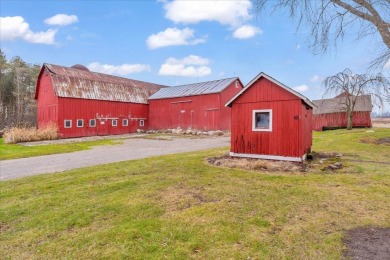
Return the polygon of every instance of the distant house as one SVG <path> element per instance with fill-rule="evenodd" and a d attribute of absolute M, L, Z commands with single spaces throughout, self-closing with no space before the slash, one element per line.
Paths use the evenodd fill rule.
<path fill-rule="evenodd" d="M 230 78 L 205 82 L 171 87 L 161 89 L 149 97 L 149 129 L 166 129 L 175 128 L 207 130 L 230 130 L 231 124 L 231 116 L 230 109 L 223 105 L 244 87 L 238 77 Z"/>
<path fill-rule="evenodd" d="M 345 128 L 347 127 L 347 121 L 346 104 L 345 106 L 346 97 L 344 93 L 334 98 L 330 99 L 313 100 L 313 102 L 316 106 L 313 111 L 313 129 L 318 131 L 330 129 Z M 362 95 L 357 97 L 357 99 L 353 114 L 352 121 L 352 127 L 372 127 L 371 118 L 372 104 L 370 95 Z"/>
<path fill-rule="evenodd" d="M 310 152 L 312 143 L 312 113 L 314 105 L 309 99 L 264 73 L 260 73 L 238 93 L 226 103 L 226 106 L 231 107 L 232 118 L 230 155 L 232 156 L 278 160 L 299 161 L 304 160 L 308 152 Z"/>
<path fill-rule="evenodd" d="M 89 71 L 88 68 L 81 65 L 76 65 L 70 68 L 51 64 L 43 64 L 37 81 L 35 97 L 37 99 L 38 113 L 38 127 L 41 127 L 50 122 L 57 124 L 59 128 L 59 133 L 61 138 L 101 135 L 122 134 L 135 132 L 138 129 L 147 129 L 148 125 L 148 97 L 164 86 L 156 84 L 123 78 Z"/>

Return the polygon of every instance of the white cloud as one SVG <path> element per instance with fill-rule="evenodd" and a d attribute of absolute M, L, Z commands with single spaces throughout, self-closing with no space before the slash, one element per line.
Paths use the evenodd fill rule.
<path fill-rule="evenodd" d="M 58 14 L 44 20 L 45 23 L 49 25 L 58 25 L 62 26 L 67 25 L 78 22 L 79 21 L 77 16 L 76 15 Z"/>
<path fill-rule="evenodd" d="M 193 29 L 185 28 L 182 30 L 175 28 L 168 28 L 163 31 L 156 34 L 150 35 L 147 40 L 147 44 L 150 49 L 155 49 L 163 47 L 171 46 L 184 45 L 195 45 L 200 43 L 204 43 L 206 41 L 203 39 L 194 39 L 194 33 Z"/>
<path fill-rule="evenodd" d="M 262 34 L 262 30 L 256 27 L 249 25 L 243 25 L 234 31 L 233 36 L 234 37 L 240 39 L 245 39 L 250 38 L 254 36 L 259 33 Z"/>
<path fill-rule="evenodd" d="M 390 60 L 384 65 L 384 69 L 390 69 Z"/>
<path fill-rule="evenodd" d="M 310 89 L 309 88 L 307 85 L 300 85 L 298 86 L 293 88 L 294 90 L 300 92 L 304 92 Z"/>
<path fill-rule="evenodd" d="M 164 7 L 166 11 L 165 17 L 176 23 L 198 23 L 202 21 L 215 21 L 225 25 L 229 25 L 233 27 L 237 27 L 247 20 L 251 19 L 251 16 L 248 10 L 252 8 L 252 4 L 250 0 L 232 1 L 220 1 L 216 0 L 212 1 L 204 1 L 200 0 L 186 1 L 174 0 L 169 2 L 164 2 Z"/>
<path fill-rule="evenodd" d="M 321 78 L 319 75 L 314 75 L 309 79 L 311 83 L 312 81 L 313 83 L 318 82 L 322 79 Z"/>
<path fill-rule="evenodd" d="M 296 46 L 296 50 L 300 50 L 301 46 L 302 45 L 298 44 Z"/>
<path fill-rule="evenodd" d="M 16 40 L 20 39 L 30 43 L 51 44 L 55 44 L 55 36 L 58 30 L 54 29 L 49 29 L 45 32 L 33 32 L 29 27 L 29 23 L 25 22 L 23 17 L 19 16 L 15 16 L 11 17 L 0 17 L 0 40 Z"/>
<path fill-rule="evenodd" d="M 133 73 L 137 73 L 145 71 L 151 71 L 151 69 L 150 65 L 144 64 L 124 64 L 116 66 L 114 65 L 105 64 L 101 64 L 98 62 L 93 62 L 87 66 L 91 71 L 103 73 L 107 74 L 124 76 Z"/>
<path fill-rule="evenodd" d="M 158 74 L 166 76 L 176 76 L 195 77 L 195 76 L 199 77 L 206 76 L 211 74 L 211 69 L 207 66 L 209 63 L 209 59 L 194 55 L 191 55 L 179 60 L 171 57 L 166 60 L 164 64 L 161 65 L 160 69 Z"/>

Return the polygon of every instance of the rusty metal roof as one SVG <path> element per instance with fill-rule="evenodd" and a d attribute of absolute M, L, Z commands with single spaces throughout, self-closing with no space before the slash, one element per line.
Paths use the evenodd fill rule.
<path fill-rule="evenodd" d="M 313 114 L 326 114 L 333 113 L 346 112 L 346 104 L 345 106 L 346 97 L 344 96 L 340 96 L 330 99 L 313 100 L 312 102 L 318 107 L 313 109 Z M 359 112 L 371 112 L 372 108 L 371 95 L 362 95 L 357 97 L 357 100 L 355 106 L 354 111 Z"/>
<path fill-rule="evenodd" d="M 233 82 L 240 79 L 237 77 L 233 77 L 235 78 L 230 78 L 224 79 L 205 82 L 191 84 L 162 88 L 151 96 L 150 95 L 149 100 L 158 99 L 170 98 L 190 96 L 208 94 L 218 93 L 222 91 L 226 88 Z"/>
<path fill-rule="evenodd" d="M 108 75 L 100 73 L 92 72 L 88 70 L 66 67 L 50 64 L 44 64 L 42 69 L 46 68 L 50 72 L 54 90 L 57 96 L 64 97 L 87 99 L 141 103 L 146 104 L 149 96 L 156 92 L 161 88 L 167 87 L 162 85 Z"/>

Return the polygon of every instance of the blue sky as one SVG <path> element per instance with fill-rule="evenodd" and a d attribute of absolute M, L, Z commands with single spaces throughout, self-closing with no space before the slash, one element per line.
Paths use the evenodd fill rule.
<path fill-rule="evenodd" d="M 311 99 L 322 99 L 323 91 L 320 83 L 325 77 L 336 74 L 348 67 L 358 73 L 363 73 L 374 56 L 372 42 L 366 41 L 355 41 L 352 33 L 335 49 L 325 55 L 314 55 L 308 47 L 308 33 L 304 26 L 297 32 L 295 23 L 286 15 L 280 13 L 261 15 L 254 13 L 254 8 L 249 0 L 208 2 L 202 1 L 68 1 L 34 1 L 2 0 L 0 4 L 1 20 L 1 48 L 8 58 L 18 55 L 30 63 L 49 63 L 67 66 L 82 64 L 94 71 L 167 85 L 175 85 L 205 81 L 238 76 L 245 85 L 260 72 L 264 72 Z"/>

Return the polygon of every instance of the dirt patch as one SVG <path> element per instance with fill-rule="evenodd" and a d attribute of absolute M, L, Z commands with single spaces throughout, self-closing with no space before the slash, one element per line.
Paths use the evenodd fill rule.
<path fill-rule="evenodd" d="M 390 259 L 390 228 L 359 228 L 352 230 L 348 231 L 343 241 L 346 248 L 342 255 L 347 259 L 359 259 L 382 260 L 386 260 Z"/>
<path fill-rule="evenodd" d="M 204 195 L 204 187 L 190 187 L 183 185 L 176 185 L 178 186 L 173 186 L 162 190 L 158 196 L 158 199 L 162 204 L 166 210 L 166 214 L 171 215 L 175 213 L 175 212 L 179 212 L 189 208 L 211 202 L 215 202 Z"/>
<path fill-rule="evenodd" d="M 371 144 L 375 144 L 379 145 L 383 144 L 386 145 L 390 145 L 390 137 L 380 138 L 381 139 L 376 139 L 369 137 L 365 137 L 360 140 L 362 143 Z"/>
<path fill-rule="evenodd" d="M 261 171 L 278 172 L 305 172 L 309 170 L 308 164 L 304 163 L 299 163 L 284 161 L 278 161 L 257 159 L 245 158 L 233 157 L 225 155 L 221 157 L 216 157 L 208 158 L 207 161 L 210 164 L 216 166 L 232 168 L 239 168 L 249 170 Z"/>

